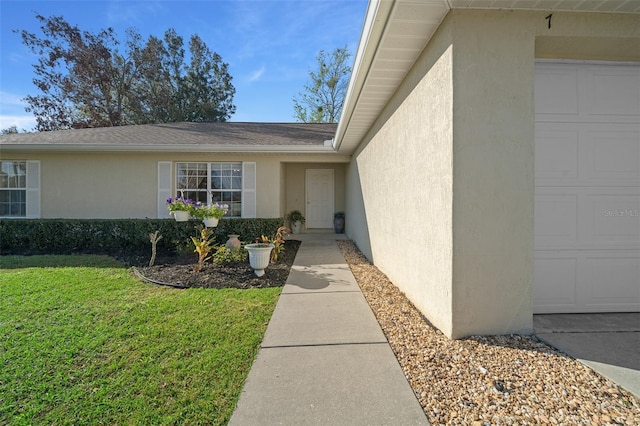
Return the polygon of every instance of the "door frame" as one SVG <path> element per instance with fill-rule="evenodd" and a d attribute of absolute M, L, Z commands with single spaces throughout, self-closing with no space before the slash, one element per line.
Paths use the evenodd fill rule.
<path fill-rule="evenodd" d="M 331 229 L 333 226 L 333 215 L 335 200 L 335 171 L 332 169 L 305 169 L 305 198 L 306 228 L 313 229 Z M 316 224 L 310 223 L 309 205 L 310 203 L 309 199 L 310 185 L 311 180 L 310 176 L 314 172 L 326 172 L 330 176 L 331 182 L 330 191 L 331 191 L 329 199 L 328 211 L 331 212 L 331 218 L 328 217 L 326 226 L 313 226 Z"/>

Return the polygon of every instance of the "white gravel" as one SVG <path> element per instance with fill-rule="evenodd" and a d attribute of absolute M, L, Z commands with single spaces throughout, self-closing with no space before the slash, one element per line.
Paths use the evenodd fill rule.
<path fill-rule="evenodd" d="M 340 248 L 386 336 L 403 370 L 431 424 L 498 425 L 560 424 L 565 425 L 640 425 L 640 401 L 631 394 L 587 367 L 531 336 L 516 335 L 494 336 L 475 336 L 460 340 L 450 340 L 430 324 L 387 277 L 367 261 L 351 241 L 338 241 Z"/>

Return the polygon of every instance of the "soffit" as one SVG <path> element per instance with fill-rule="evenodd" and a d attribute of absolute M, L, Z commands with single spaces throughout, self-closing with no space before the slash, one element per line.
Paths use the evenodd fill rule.
<path fill-rule="evenodd" d="M 635 0 L 375 0 L 370 0 L 348 90 L 338 128 L 334 140 L 334 146 L 340 153 L 351 154 L 363 139 L 422 51 L 450 9 L 519 9 L 528 10 L 601 12 L 624 13 L 640 13 L 640 1 Z"/>

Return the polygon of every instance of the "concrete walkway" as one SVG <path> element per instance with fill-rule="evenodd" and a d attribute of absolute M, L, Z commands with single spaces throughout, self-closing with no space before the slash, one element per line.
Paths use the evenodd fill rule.
<path fill-rule="evenodd" d="M 277 304 L 258 353 L 229 424 L 234 426 L 245 425 L 427 425 L 428 421 L 405 377 L 385 337 L 341 253 L 335 241 L 336 234 L 306 234 L 293 237 L 302 241 L 289 277 Z"/>
<path fill-rule="evenodd" d="M 608 378 L 636 396 L 640 399 L 640 313 L 599 313 L 595 314 L 554 314 L 534 315 L 534 332 L 540 339 L 573 357 L 603 376 Z"/>

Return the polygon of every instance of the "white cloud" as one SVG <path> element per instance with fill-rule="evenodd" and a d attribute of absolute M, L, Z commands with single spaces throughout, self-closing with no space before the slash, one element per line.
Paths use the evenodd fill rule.
<path fill-rule="evenodd" d="M 119 0 L 109 2 L 107 12 L 107 21 L 109 25 L 116 26 L 124 25 L 125 26 L 137 26 L 144 22 L 144 19 L 149 19 L 149 16 L 159 16 L 165 9 L 161 1 L 129 2 Z"/>
<path fill-rule="evenodd" d="M 12 126 L 16 126 L 17 130 L 21 132 L 24 130 L 31 131 L 35 128 L 37 124 L 35 119 L 32 115 L 28 115 L 0 115 L 0 129 L 6 129 Z"/>
<path fill-rule="evenodd" d="M 25 130 L 30 131 L 36 127 L 36 121 L 34 116 L 24 112 L 24 108 L 27 104 L 22 99 L 25 95 L 0 91 L 0 129 L 5 129 L 15 125 L 19 131 Z"/>
<path fill-rule="evenodd" d="M 266 70 L 265 66 L 263 65 L 261 68 L 253 72 L 249 77 L 249 82 L 253 82 L 258 80 L 262 77 Z"/>

